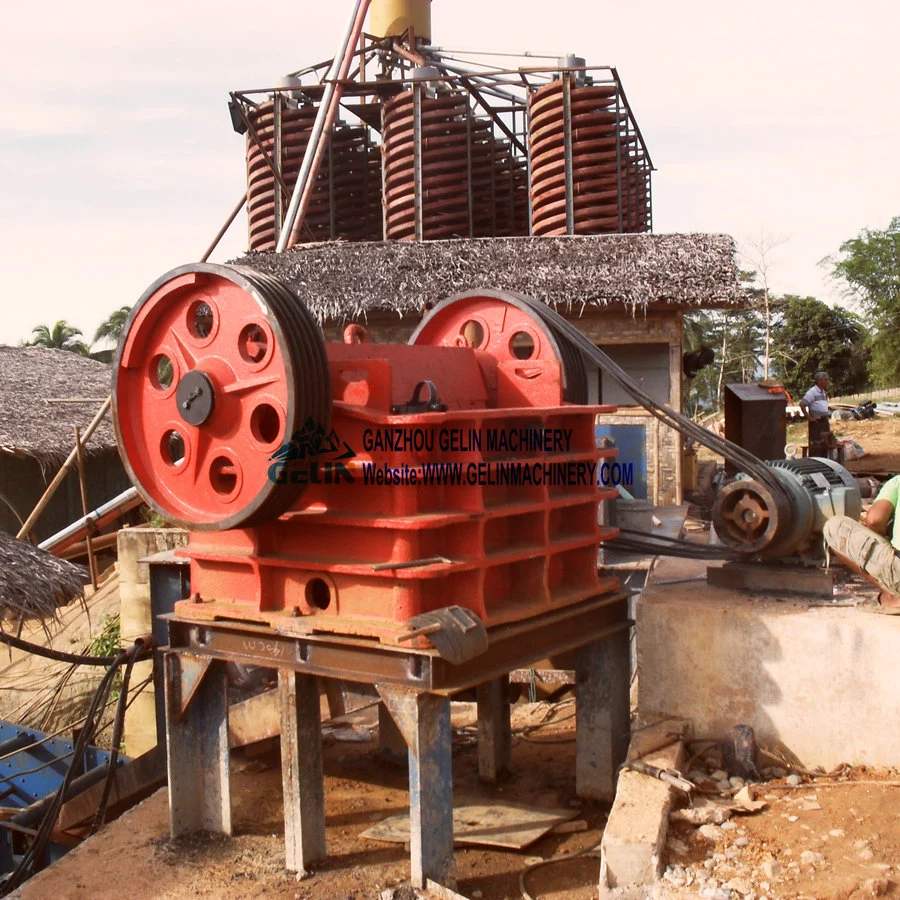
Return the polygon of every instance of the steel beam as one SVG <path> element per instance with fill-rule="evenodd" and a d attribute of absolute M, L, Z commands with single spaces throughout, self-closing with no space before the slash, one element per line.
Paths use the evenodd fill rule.
<path fill-rule="evenodd" d="M 208 657 L 271 668 L 288 668 L 310 674 L 369 684 L 392 684 L 435 693 L 449 694 L 478 685 L 533 662 L 613 635 L 629 627 L 627 594 L 616 592 L 589 599 L 533 620 L 501 626 L 489 630 L 489 647 L 486 653 L 457 666 L 443 659 L 433 650 L 416 650 L 353 637 L 310 633 L 280 633 L 262 625 L 224 621 L 192 622 L 169 616 L 170 646 Z"/>
<path fill-rule="evenodd" d="M 480 780 L 490 783 L 495 783 L 504 775 L 509 772 L 511 759 L 511 736 L 508 676 L 503 676 L 477 686 L 476 694 L 478 723 L 478 766 Z"/>
<path fill-rule="evenodd" d="M 202 667 L 186 653 L 168 652 L 163 657 L 165 683 L 170 826 L 171 837 L 202 830 L 230 835 L 232 831 L 230 793 L 228 731 L 227 674 L 225 665 L 218 662 Z"/>
<path fill-rule="evenodd" d="M 623 630 L 604 641 L 595 641 L 579 648 L 576 654 L 576 792 L 579 798 L 609 802 L 615 798 L 617 768 L 626 759 L 630 729 L 630 702 L 629 631 Z"/>
<path fill-rule="evenodd" d="M 429 880 L 453 889 L 456 885 L 456 872 L 453 851 L 453 817 L 450 701 L 446 697 L 384 685 L 377 685 L 380 696 L 407 743 L 409 754 L 410 842 L 411 884 L 423 890 Z"/>
<path fill-rule="evenodd" d="M 326 856 L 324 802 L 324 784 L 321 739 L 321 724 L 318 683 L 314 676 L 301 674 L 289 669 L 278 669 L 278 687 L 281 718 L 281 752 L 285 831 L 285 867 L 289 871 L 307 874 L 312 863 L 323 860 Z"/>

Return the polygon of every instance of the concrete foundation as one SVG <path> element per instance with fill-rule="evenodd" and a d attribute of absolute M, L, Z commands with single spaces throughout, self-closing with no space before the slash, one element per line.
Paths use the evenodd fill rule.
<path fill-rule="evenodd" d="M 152 632 L 150 601 L 149 564 L 140 561 L 151 555 L 186 545 L 188 540 L 188 531 L 172 528 L 136 528 L 119 530 L 117 539 L 121 608 L 120 616 L 121 644 L 128 647 L 136 638 Z M 156 745 L 156 714 L 154 688 L 151 684 L 135 698 L 126 715 L 124 737 L 128 756 L 139 756 Z M 152 673 L 152 659 L 135 664 L 132 674 L 132 685 L 139 684 Z"/>
<path fill-rule="evenodd" d="M 670 713 L 692 721 L 696 738 L 720 738 L 733 724 L 751 724 L 762 747 L 783 750 L 788 757 L 808 767 L 832 768 L 841 763 L 900 766 L 900 682 L 894 669 L 900 662 L 900 617 L 874 614 L 870 608 L 746 594 L 706 585 L 704 563 L 672 559 L 659 560 L 637 606 L 638 703 L 641 713 Z"/>
<path fill-rule="evenodd" d="M 635 771 L 624 769 L 619 773 L 615 799 L 601 842 L 600 897 L 624 896 L 627 892 L 640 897 L 642 886 L 653 884 L 662 873 L 669 812 L 675 799 L 676 789 L 663 781 Z M 686 760 L 684 738 L 688 731 L 687 723 L 677 720 L 666 720 L 650 728 L 643 727 L 639 721 L 629 747 L 628 758 L 665 770 L 681 768 Z"/>

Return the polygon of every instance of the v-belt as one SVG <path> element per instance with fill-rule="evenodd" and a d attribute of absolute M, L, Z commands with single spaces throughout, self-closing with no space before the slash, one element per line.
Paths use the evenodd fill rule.
<path fill-rule="evenodd" d="M 542 318 L 548 326 L 617 381 L 626 392 L 655 417 L 673 429 L 719 454 L 741 470 L 766 486 L 787 505 L 791 505 L 789 495 L 771 468 L 753 454 L 730 441 L 704 428 L 686 416 L 652 399 L 619 365 L 572 324 L 544 303 L 519 294 L 511 295 L 503 293 L 504 298 L 515 305 L 522 304 Z"/>

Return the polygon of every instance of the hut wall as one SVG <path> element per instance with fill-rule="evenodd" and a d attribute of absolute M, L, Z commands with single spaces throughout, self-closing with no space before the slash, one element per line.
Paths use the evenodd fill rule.
<path fill-rule="evenodd" d="M 661 309 L 634 316 L 627 314 L 602 313 L 571 320 L 596 344 L 611 353 L 630 375 L 641 383 L 651 396 L 678 411 L 682 411 L 682 355 L 683 315 L 681 311 Z M 615 403 L 619 408 L 618 413 L 598 416 L 598 425 L 629 426 L 645 429 L 647 498 L 658 506 L 679 505 L 683 500 L 682 441 L 679 433 L 662 424 L 641 407 L 629 404 L 616 385 L 610 386 L 608 378 L 605 396 L 601 380 L 599 398 L 602 403 Z M 625 463 L 638 461 L 623 459 Z"/>
<path fill-rule="evenodd" d="M 0 492 L 5 500 L 0 499 L 0 530 L 15 535 L 20 527 L 19 516 L 23 521 L 29 515 L 58 471 L 59 463 L 47 462 L 44 468 L 34 457 L 20 457 L 0 453 Z M 89 507 L 95 509 L 131 486 L 116 451 L 111 449 L 87 457 L 86 464 Z M 33 533 L 38 541 L 46 539 L 83 515 L 78 476 L 74 471 L 69 473 L 36 523 Z M 8 503 L 15 507 L 15 513 L 10 509 Z"/>

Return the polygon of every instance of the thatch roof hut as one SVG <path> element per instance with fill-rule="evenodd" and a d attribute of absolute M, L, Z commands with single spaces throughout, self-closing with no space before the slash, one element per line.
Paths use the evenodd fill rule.
<path fill-rule="evenodd" d="M 748 298 L 740 283 L 733 237 L 716 234 L 624 234 L 589 236 L 471 239 L 419 242 L 343 243 L 337 242 L 300 246 L 284 253 L 250 254 L 234 262 L 276 276 L 289 285 L 324 327 L 327 338 L 339 341 L 345 322 L 365 322 L 375 342 L 405 341 L 423 314 L 440 301 L 462 292 L 487 288 L 522 293 L 552 305 L 609 354 L 657 400 L 681 409 L 683 316 L 691 310 L 741 308 Z M 629 447 L 638 472 L 637 483 L 626 487 L 638 498 L 664 505 L 681 503 L 683 493 L 681 435 L 648 421 L 648 416 L 615 382 L 588 366 L 588 400 L 616 405 L 620 412 L 597 421 L 620 447 Z"/>
<path fill-rule="evenodd" d="M 110 366 L 72 352 L 45 348 L 0 346 L 0 453 L 31 457 L 47 466 L 60 465 L 74 446 L 74 427 L 86 428 L 110 393 L 112 372 Z M 98 453 L 115 448 L 117 442 L 108 416 L 95 432 L 85 449 L 87 453 Z"/>
<path fill-rule="evenodd" d="M 275 276 L 288 283 L 321 322 L 360 321 L 377 312 L 412 317 L 449 296 L 480 287 L 520 292 L 554 305 L 560 312 L 573 315 L 600 311 L 637 313 L 663 307 L 673 310 L 738 307 L 747 301 L 739 282 L 734 240 L 728 235 L 692 234 L 629 234 L 562 237 L 467 239 L 420 242 L 349 243 L 333 242 L 297 247 L 284 253 L 254 253 L 234 261 Z"/>
<path fill-rule="evenodd" d="M 112 370 L 109 365 L 67 351 L 30 347 L 0 346 L 0 531 L 16 533 L 43 493 L 47 484 L 74 447 L 74 426 L 86 429 L 111 391 Z M 119 459 L 111 420 L 107 415 L 85 446 L 89 506 L 94 509 L 131 485 Z M 32 534 L 40 541 L 58 531 L 82 515 L 81 499 L 77 476 L 71 472 L 39 520 Z"/>
<path fill-rule="evenodd" d="M 0 532 L 0 617 L 11 615 L 37 616 L 46 618 L 54 616 L 58 605 L 63 605 L 82 594 L 88 574 L 83 567 L 61 560 L 27 543 Z"/>

